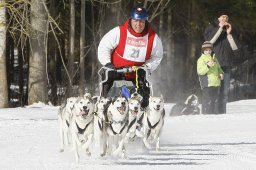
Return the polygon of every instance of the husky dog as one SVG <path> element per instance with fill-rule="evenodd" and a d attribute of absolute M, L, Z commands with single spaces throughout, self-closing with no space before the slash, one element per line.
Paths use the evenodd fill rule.
<path fill-rule="evenodd" d="M 128 102 L 129 110 L 128 114 L 129 114 L 128 128 L 126 136 L 129 140 L 129 138 L 134 138 L 136 135 L 136 128 L 139 126 L 138 121 L 140 117 L 141 117 L 143 113 L 141 109 L 140 101 L 135 98 L 130 98 Z"/>
<path fill-rule="evenodd" d="M 114 157 L 115 156 L 125 157 L 124 139 L 127 132 L 128 124 L 128 101 L 124 98 L 126 97 L 116 97 L 109 106 L 107 112 L 107 116 L 109 123 L 110 121 L 109 125 L 106 130 L 108 137 L 108 147 L 109 153 L 112 153 Z M 115 150 L 113 152 L 113 148 L 114 146 Z"/>
<path fill-rule="evenodd" d="M 160 134 L 161 134 L 164 123 L 165 112 L 164 107 L 164 100 L 162 96 L 160 97 L 152 97 L 152 95 L 149 99 L 149 105 L 145 113 L 143 125 L 144 131 L 144 135 L 143 141 L 145 145 L 147 148 L 151 148 L 151 147 L 148 142 L 157 144 L 156 145 L 156 150 L 159 150 L 160 148 Z"/>
<path fill-rule="evenodd" d="M 111 102 L 111 98 L 99 97 L 96 98 L 97 101 L 95 105 L 94 118 L 94 134 L 95 144 L 96 148 L 99 148 L 100 152 L 100 156 L 105 156 L 107 147 L 107 142 L 106 129 L 106 125 L 108 124 L 106 116 L 107 114 L 107 110 Z"/>
<path fill-rule="evenodd" d="M 85 149 L 88 156 L 92 155 L 91 154 L 89 150 L 89 148 L 92 143 L 93 139 L 94 127 L 94 123 L 93 121 L 94 117 L 93 113 L 94 109 L 94 105 L 91 98 L 89 97 L 79 97 L 74 105 L 74 109 L 72 110 L 73 116 L 71 124 L 71 132 L 74 146 L 75 150 L 75 154 L 76 162 L 80 161 L 79 160 L 78 146 L 79 147 L 80 146 L 84 149 Z"/>
<path fill-rule="evenodd" d="M 58 111 L 58 119 L 59 123 L 60 137 L 61 141 L 60 146 L 60 152 L 63 152 L 64 150 L 64 146 L 69 144 L 70 143 L 69 138 L 69 130 L 70 124 L 72 117 L 72 109 L 74 108 L 74 104 L 75 104 L 77 98 L 75 97 L 71 97 L 67 99 L 65 104 L 61 105 Z"/>
<path fill-rule="evenodd" d="M 131 98 L 134 99 L 135 99 L 141 102 L 143 98 L 139 93 L 135 92 L 131 94 Z"/>

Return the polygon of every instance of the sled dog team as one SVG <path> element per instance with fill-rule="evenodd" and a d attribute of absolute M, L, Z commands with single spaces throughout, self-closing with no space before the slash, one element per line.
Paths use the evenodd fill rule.
<path fill-rule="evenodd" d="M 163 127 L 165 114 L 163 97 L 149 97 L 149 106 L 145 109 L 142 110 L 140 104 L 142 97 L 137 93 L 132 94 L 128 100 L 124 97 L 107 98 L 98 96 L 93 97 L 88 92 L 82 97 L 71 97 L 67 99 L 65 104 L 61 105 L 58 112 L 58 117 L 60 128 L 60 137 L 61 141 L 60 146 L 60 152 L 63 152 L 65 147 L 71 144 L 74 150 L 76 162 L 79 162 L 79 152 L 86 153 L 89 157 L 91 154 L 90 148 L 98 149 L 100 157 L 111 156 L 125 158 L 126 156 L 126 145 L 135 138 L 140 138 L 147 149 L 151 149 L 151 144 L 155 144 L 155 149 L 160 150 L 160 135 Z"/>

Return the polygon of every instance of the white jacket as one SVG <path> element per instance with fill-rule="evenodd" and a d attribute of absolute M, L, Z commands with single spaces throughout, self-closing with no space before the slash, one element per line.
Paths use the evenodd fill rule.
<path fill-rule="evenodd" d="M 120 36 L 120 29 L 119 27 L 115 27 L 103 36 L 103 37 L 99 44 L 98 49 L 98 59 L 101 64 L 104 65 L 111 62 L 111 56 L 112 52 L 117 46 L 119 42 Z M 150 59 L 145 62 L 145 64 L 151 71 L 151 72 L 155 70 L 157 68 L 161 61 L 163 56 L 163 48 L 162 43 L 160 39 L 156 33 L 154 38 L 153 45 L 150 57 Z"/>

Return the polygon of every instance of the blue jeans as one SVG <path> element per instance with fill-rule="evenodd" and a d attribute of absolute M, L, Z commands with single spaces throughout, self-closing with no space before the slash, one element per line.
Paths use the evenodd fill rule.
<path fill-rule="evenodd" d="M 219 90 L 219 95 L 217 103 L 217 110 L 219 114 L 223 114 L 226 113 L 226 105 L 228 101 L 228 99 L 230 84 L 231 68 L 222 68 L 224 72 L 224 80 L 221 81 L 220 92 Z"/>

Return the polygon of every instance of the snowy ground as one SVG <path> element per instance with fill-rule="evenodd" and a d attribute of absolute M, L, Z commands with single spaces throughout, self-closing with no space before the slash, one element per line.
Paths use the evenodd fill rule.
<path fill-rule="evenodd" d="M 147 170 L 151 169 L 158 170 L 169 169 L 208 170 L 212 169 L 229 170 L 256 170 L 256 100 L 245 100 L 228 104 L 228 114 L 220 115 L 205 115 L 187 116 L 169 117 L 168 115 L 173 104 L 166 104 L 167 115 L 165 121 L 164 129 L 161 138 L 161 150 L 157 152 L 153 150 L 146 151 L 138 141 L 132 142 L 127 150 L 128 154 L 128 159 L 98 158 L 92 155 L 90 159 L 83 153 L 79 164 L 75 163 L 73 152 L 68 150 L 63 153 L 58 152 L 59 148 L 59 140 L 57 116 L 57 107 L 44 106 L 40 104 L 24 108 L 0 109 L 0 170 L 67 170 L 90 169 L 104 170 L 111 169 Z"/>

